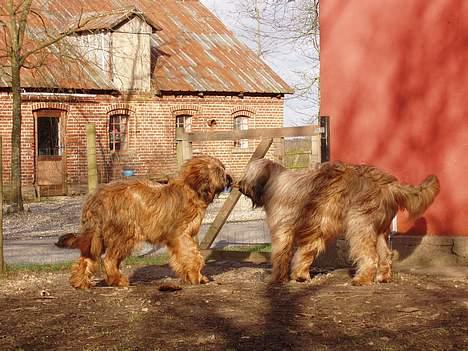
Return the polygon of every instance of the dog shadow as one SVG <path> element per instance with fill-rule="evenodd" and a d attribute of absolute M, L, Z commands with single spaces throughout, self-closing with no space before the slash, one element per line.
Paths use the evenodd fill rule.
<path fill-rule="evenodd" d="M 129 275 L 129 283 L 132 285 L 150 285 L 156 283 L 178 282 L 183 284 L 180 278 L 179 279 L 168 264 L 162 264 L 160 265 L 150 265 L 138 267 Z M 210 282 L 215 282 L 217 276 L 240 269 L 254 268 L 263 269 L 268 277 L 271 275 L 271 265 L 268 263 L 258 263 L 246 261 L 232 260 L 209 260 L 206 264 L 202 271 L 202 273 L 208 278 Z M 315 270 L 313 275 L 322 272 L 322 270 Z"/>
<path fill-rule="evenodd" d="M 209 280 L 209 282 L 216 282 L 219 276 L 227 273 L 245 269 L 253 268 L 262 270 L 261 277 L 261 281 L 270 281 L 271 277 L 271 263 L 259 263 L 247 261 L 229 260 L 215 260 L 207 262 L 202 272 Z M 168 283 L 175 283 L 186 284 L 179 279 L 168 264 L 164 264 L 162 265 L 149 265 L 136 268 L 129 277 L 129 281 L 130 285 L 150 285 L 159 283 L 163 284 Z M 337 270 L 333 267 L 316 267 L 312 266 L 310 270 L 310 274 L 312 279 L 317 276 Z M 104 280 L 95 286 L 106 286 Z"/>
<path fill-rule="evenodd" d="M 427 234 L 427 220 L 423 217 L 415 221 L 411 229 L 403 233 L 393 232 L 388 236 L 387 241 L 388 247 L 392 253 L 393 266 L 398 267 L 403 262 L 408 259 L 413 262 L 412 258 L 417 258 L 417 252 L 420 248 L 422 242 Z M 331 266 L 337 269 L 345 268 L 348 269 L 348 274 L 350 278 L 354 277 L 356 271 L 356 267 L 350 258 L 349 253 L 349 243 L 342 235 L 330 244 L 325 253 L 316 260 L 315 264 L 319 266 Z"/>
<path fill-rule="evenodd" d="M 389 247 L 393 253 L 394 261 L 401 262 L 413 256 L 420 246 L 424 238 L 427 234 L 427 222 L 426 218 L 422 217 L 416 220 L 413 225 L 411 229 L 404 233 L 395 233 L 389 237 Z"/>
<path fill-rule="evenodd" d="M 162 265 L 149 265 L 136 268 L 133 272 L 129 277 L 129 283 L 132 285 L 151 284 L 155 282 L 163 282 L 169 280 L 173 280 L 178 279 L 168 264 Z"/>

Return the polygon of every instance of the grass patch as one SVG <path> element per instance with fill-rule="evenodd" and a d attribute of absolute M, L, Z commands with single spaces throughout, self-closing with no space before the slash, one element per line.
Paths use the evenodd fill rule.
<path fill-rule="evenodd" d="M 44 264 L 32 263 L 10 264 L 6 264 L 6 273 L 31 272 L 57 272 L 66 271 L 70 270 L 74 261 L 67 261 L 69 262 L 51 263 Z M 128 257 L 125 261 L 125 265 L 129 266 L 152 265 L 163 265 L 168 263 L 168 255 L 154 255 L 156 256 L 140 257 Z"/>
<path fill-rule="evenodd" d="M 134 266 L 155 265 L 163 265 L 168 263 L 169 259 L 169 257 L 165 254 L 161 254 L 159 255 L 150 256 L 142 257 L 132 256 L 128 257 L 125 261 L 126 266 Z"/>
<path fill-rule="evenodd" d="M 222 249 L 224 251 L 248 252 L 271 252 L 271 244 L 267 243 L 263 244 L 259 244 L 255 245 L 250 244 L 244 245 L 238 245 L 228 246 Z"/>
<path fill-rule="evenodd" d="M 33 263 L 11 264 L 6 264 L 6 273 L 27 272 L 56 272 L 68 270 L 72 267 L 72 262 L 60 262 L 62 263 L 42 264 Z"/>
<path fill-rule="evenodd" d="M 10 264 L 6 264 L 6 273 L 31 272 L 56 272 L 69 271 L 71 268 L 74 261 L 67 261 L 69 262 L 51 263 L 44 264 L 32 263 Z M 128 257 L 124 262 L 125 265 L 129 267 L 136 266 L 159 265 L 163 265 L 168 264 L 169 258 L 167 254 L 159 254 L 161 255 L 148 256 L 144 257 L 132 256 Z M 221 251 L 251 252 L 271 252 L 271 244 L 259 244 L 257 245 L 235 245 L 226 247 Z"/>

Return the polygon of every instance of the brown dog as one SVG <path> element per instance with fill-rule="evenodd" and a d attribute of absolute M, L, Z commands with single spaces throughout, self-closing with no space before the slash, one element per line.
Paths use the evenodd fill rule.
<path fill-rule="evenodd" d="M 224 188 L 231 185 L 232 179 L 218 159 L 208 156 L 199 156 L 187 161 L 182 167 L 177 177 L 165 185 L 143 180 L 125 180 L 112 182 L 97 189 L 86 201 L 82 210 L 80 235 L 67 234 L 60 237 L 56 245 L 60 247 L 78 248 L 82 251 L 79 260 L 73 267 L 70 282 L 74 288 L 90 288 L 92 275 L 96 272 L 101 255 L 105 253 L 103 261 L 107 283 L 112 286 L 128 286 L 128 279 L 122 275 L 119 269 L 120 263 L 127 257 L 138 242 L 147 241 L 153 244 L 166 244 L 170 253 L 170 265 L 180 278 L 193 284 L 205 283 L 208 279 L 201 274 L 204 260 L 193 238 L 198 232 L 207 207 Z"/>
<path fill-rule="evenodd" d="M 350 245 L 350 256 L 359 267 L 352 283 L 358 285 L 369 284 L 373 281 L 386 282 L 391 279 L 391 254 L 386 241 L 392 219 L 399 209 L 406 209 L 413 218 L 421 215 L 430 205 L 439 191 L 439 182 L 436 176 L 428 176 L 418 187 L 401 183 L 394 177 L 372 166 L 340 163 L 324 163 L 314 170 L 300 171 L 290 171 L 275 162 L 265 159 L 260 159 L 249 164 L 246 173 L 239 183 L 239 189 L 245 195 L 251 198 L 254 206 L 264 206 L 268 224 L 272 237 L 272 252 L 273 280 L 280 282 L 288 279 L 291 258 L 291 279 L 302 281 L 310 279 L 309 267 L 318 254 L 324 250 L 327 241 L 344 233 Z M 296 250 L 293 257 L 294 246 Z"/>

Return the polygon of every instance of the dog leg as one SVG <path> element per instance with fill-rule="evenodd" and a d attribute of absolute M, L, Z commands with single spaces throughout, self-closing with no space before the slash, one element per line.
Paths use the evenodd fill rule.
<path fill-rule="evenodd" d="M 87 289 L 91 287 L 91 281 L 92 277 L 97 270 L 98 266 L 98 262 L 92 258 L 86 257 L 81 256 L 78 261 L 73 265 L 70 280 L 71 285 L 75 288 L 83 289 Z"/>
<path fill-rule="evenodd" d="M 289 269 L 289 264 L 291 259 L 293 243 L 293 234 L 288 230 L 281 230 L 272 231 L 272 278 L 273 282 L 284 282 L 288 281 Z"/>
<path fill-rule="evenodd" d="M 179 278 L 186 282 L 193 284 L 208 283 L 209 279 L 201 274 L 201 271 L 204 265 L 204 259 L 200 252 L 196 243 L 191 235 L 184 234 L 175 238 L 167 243 L 167 246 L 170 252 L 170 259 L 169 263 L 172 268 Z"/>
<path fill-rule="evenodd" d="M 120 270 L 120 265 L 126 255 L 124 256 L 118 254 L 111 251 L 107 251 L 105 256 L 103 260 L 104 269 L 106 274 L 106 282 L 109 286 L 124 287 L 128 287 L 129 283 L 128 278 L 123 275 Z"/>
<path fill-rule="evenodd" d="M 377 282 L 381 282 L 383 283 L 390 282 L 392 278 L 392 252 L 388 247 L 386 239 L 388 235 L 384 234 L 379 234 L 377 240 L 378 267 L 376 279 Z"/>
<path fill-rule="evenodd" d="M 323 251 L 325 247 L 325 242 L 320 238 L 312 241 L 311 243 L 299 246 L 294 255 L 292 260 L 291 267 L 291 279 L 299 282 L 303 282 L 311 279 L 310 274 L 310 267 L 315 259 L 319 253 Z"/>
<path fill-rule="evenodd" d="M 378 256 L 376 250 L 376 246 L 377 236 L 371 225 L 354 225 L 350 228 L 348 228 L 347 237 L 350 244 L 350 256 L 357 264 L 358 268 L 352 282 L 353 285 L 370 285 L 374 280 L 377 270 Z"/>

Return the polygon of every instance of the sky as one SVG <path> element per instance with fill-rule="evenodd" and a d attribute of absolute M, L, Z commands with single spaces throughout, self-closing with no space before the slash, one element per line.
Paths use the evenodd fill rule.
<path fill-rule="evenodd" d="M 313 70 L 312 64 L 309 68 L 303 54 L 300 49 L 291 45 L 287 46 L 278 43 L 278 50 L 271 54 L 264 57 L 266 62 L 280 77 L 290 85 L 294 87 L 302 79 L 297 70 Z M 311 99 L 301 99 L 297 97 L 297 93 L 292 95 L 286 95 L 285 103 L 284 122 L 284 126 L 294 126 L 307 124 L 316 118 L 318 111 L 318 105 Z M 201 2 L 217 16 L 238 38 L 251 48 L 255 50 L 255 45 L 253 41 L 246 39 L 239 21 L 239 15 L 235 7 L 236 2 L 223 0 L 201 0 Z"/>

